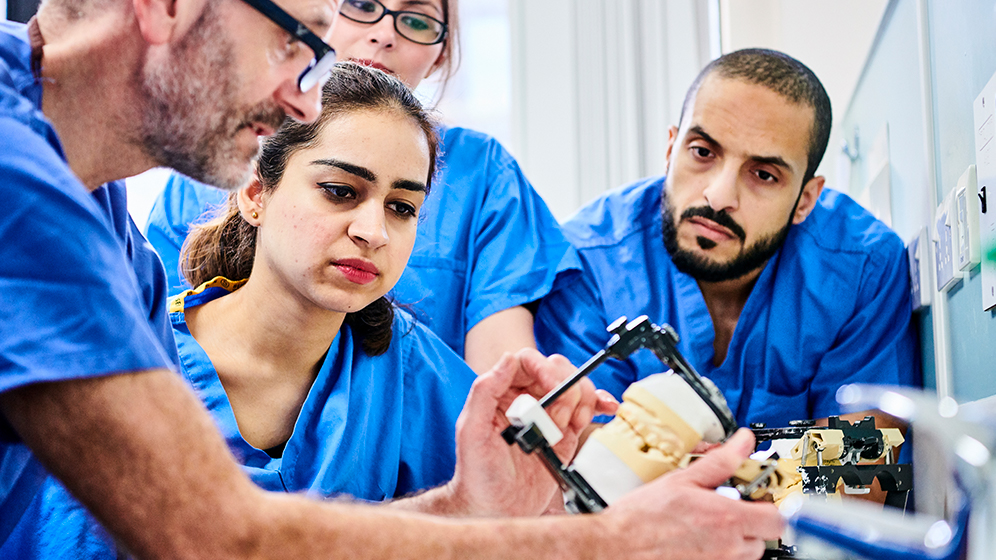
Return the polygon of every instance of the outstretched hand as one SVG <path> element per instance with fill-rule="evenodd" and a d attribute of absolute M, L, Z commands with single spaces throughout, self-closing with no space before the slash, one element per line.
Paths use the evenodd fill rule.
<path fill-rule="evenodd" d="M 607 509 L 605 515 L 620 518 L 618 526 L 625 527 L 626 535 L 619 536 L 641 545 L 648 557 L 665 558 L 721 558 L 745 560 L 760 558 L 764 551 L 764 541 L 778 539 L 784 525 L 776 506 L 766 503 L 734 500 L 716 493 L 715 488 L 726 481 L 754 449 L 753 433 L 742 428 L 724 444 L 709 451 L 687 468 L 669 473 L 631 492 Z"/>
<path fill-rule="evenodd" d="M 535 454 L 527 455 L 517 446 L 509 446 L 500 434 L 509 424 L 504 413 L 517 396 L 527 393 L 539 399 L 573 373 L 576 368 L 565 358 L 558 355 L 547 357 L 532 349 L 524 349 L 513 355 L 506 354 L 490 371 L 480 376 L 473 385 L 464 408 L 457 422 L 457 467 L 450 487 L 465 514 L 483 516 L 537 515 L 544 512 L 558 490 L 556 482 Z M 553 448 L 564 462 L 571 459 L 576 451 L 580 434 L 596 414 L 613 414 L 618 404 L 607 392 L 597 391 L 589 380 L 583 379 L 554 402 L 546 411 L 562 431 L 565 437 Z"/>

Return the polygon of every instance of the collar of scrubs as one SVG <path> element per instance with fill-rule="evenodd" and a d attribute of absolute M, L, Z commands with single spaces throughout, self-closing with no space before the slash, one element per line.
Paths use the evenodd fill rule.
<path fill-rule="evenodd" d="M 171 313 L 183 312 L 186 305 L 193 307 L 211 300 L 224 295 L 217 292 L 231 293 L 243 285 L 248 280 L 246 279 L 235 281 L 230 280 L 221 276 L 217 276 L 193 289 L 184 292 L 172 298 L 168 305 L 168 312 Z"/>

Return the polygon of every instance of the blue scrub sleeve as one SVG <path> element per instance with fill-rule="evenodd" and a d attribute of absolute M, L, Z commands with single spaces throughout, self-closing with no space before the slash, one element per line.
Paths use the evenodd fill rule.
<path fill-rule="evenodd" d="M 170 175 L 163 191 L 154 203 L 147 222 L 145 235 L 162 260 L 168 278 L 168 294 L 174 295 L 191 288 L 180 272 L 179 260 L 181 248 L 189 232 L 191 224 L 208 219 L 226 202 L 228 193 L 220 189 L 195 181 L 175 172 Z"/>
<path fill-rule="evenodd" d="M 470 296 L 467 300 L 465 333 L 486 317 L 499 311 L 538 300 L 559 284 L 570 279 L 578 265 L 573 249 L 563 236 L 555 219 L 543 201 L 528 182 L 515 160 L 496 143 L 496 149 L 501 150 L 494 159 L 485 188 L 489 194 L 485 198 L 478 218 L 475 239 L 476 262 L 470 263 Z"/>
<path fill-rule="evenodd" d="M 476 376 L 466 363 L 428 329 L 416 323 L 412 328 L 422 330 L 421 337 L 409 332 L 402 335 L 408 343 L 404 363 L 423 365 L 411 368 L 404 378 L 405 390 L 403 422 L 407 432 L 402 439 L 397 485 L 395 498 L 443 484 L 452 478 L 455 468 L 456 444 L 454 435 L 457 418 L 462 410 L 471 386 Z"/>
<path fill-rule="evenodd" d="M 606 327 L 618 317 L 607 317 L 604 311 L 604 304 L 594 280 L 586 265 L 584 270 L 578 278 L 542 299 L 535 318 L 534 328 L 538 349 L 544 354 L 561 354 L 576 366 L 580 366 L 606 345 L 610 338 Z M 619 399 L 627 387 L 637 380 L 637 375 L 630 362 L 610 359 L 598 367 L 589 377 L 597 388 L 604 389 Z"/>
<path fill-rule="evenodd" d="M 896 237 L 885 249 L 875 254 L 867 261 L 866 270 L 860 271 L 862 281 L 859 289 L 858 308 L 842 330 L 834 347 L 824 355 L 811 386 L 811 418 L 821 418 L 842 413 L 835 397 L 837 389 L 847 383 L 867 383 L 910 386 L 923 384 L 919 378 L 919 354 L 911 322 L 911 308 L 909 284 L 908 260 L 901 242 Z"/>
<path fill-rule="evenodd" d="M 6 211 L 0 228 L 0 324 L 0 392 L 33 383 L 166 367 L 171 363 L 151 328 L 122 242 L 116 238 L 95 201 L 75 179 L 51 144 L 18 120 L 0 117 L 0 171 Z"/>

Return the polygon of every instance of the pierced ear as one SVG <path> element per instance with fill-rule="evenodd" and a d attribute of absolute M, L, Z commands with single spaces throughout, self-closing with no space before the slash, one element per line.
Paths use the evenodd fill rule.
<path fill-rule="evenodd" d="M 812 179 L 804 186 L 793 216 L 792 223 L 797 224 L 802 223 L 808 216 L 814 208 L 824 187 L 825 179 L 823 176 L 817 176 Z"/>
<path fill-rule="evenodd" d="M 238 207 L 243 218 L 246 222 L 255 227 L 260 225 L 263 212 L 263 191 L 262 186 L 258 178 L 254 176 L 246 186 L 238 191 L 237 196 Z"/>

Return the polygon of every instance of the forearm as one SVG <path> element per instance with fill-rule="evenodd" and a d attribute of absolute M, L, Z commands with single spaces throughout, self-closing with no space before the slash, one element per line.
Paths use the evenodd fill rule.
<path fill-rule="evenodd" d="M 387 503 L 388 507 L 395 510 L 451 517 L 466 517 L 474 514 L 468 504 L 460 498 L 459 493 L 454 490 L 452 482 L 417 494 L 397 499 Z"/>
<path fill-rule="evenodd" d="M 536 525 L 536 521 L 454 521 L 380 507 L 313 501 L 300 496 L 265 493 L 252 484 L 233 460 L 206 411 L 177 375 L 166 370 L 30 386 L 0 395 L 0 407 L 17 432 L 45 464 L 132 553 L 140 558 L 350 558 L 430 558 L 583 557 L 592 551 L 598 520 L 568 519 Z M 438 495 L 437 508 L 445 505 L 445 495 Z"/>
<path fill-rule="evenodd" d="M 284 502 L 277 507 L 269 507 L 274 519 L 273 534 L 296 534 L 300 537 L 291 554 L 283 544 L 263 550 L 263 557 L 300 558 L 389 558 L 402 560 L 429 559 L 466 559 L 545 558 L 555 559 L 614 558 L 614 553 L 599 554 L 601 543 L 612 541 L 604 529 L 606 524 L 603 519 L 592 516 L 575 517 L 559 516 L 555 519 L 460 520 L 435 517 L 383 507 L 309 503 L 294 496 L 278 495 L 272 497 L 274 503 Z M 339 509 L 334 515 L 329 515 L 330 510 Z"/>
<path fill-rule="evenodd" d="M 465 338 L 464 359 L 477 374 L 482 374 L 495 365 L 504 353 L 514 353 L 523 348 L 537 348 L 533 332 L 533 314 L 522 305 L 497 312 L 487 317 L 470 329 Z"/>
<path fill-rule="evenodd" d="M 253 515 L 262 494 L 244 475 L 228 451 L 208 413 L 175 372 L 160 370 L 98 378 L 32 385 L 3 394 L 0 401 L 5 417 L 47 468 L 81 501 L 122 544 L 139 557 L 212 558 L 252 557 L 257 543 Z"/>

